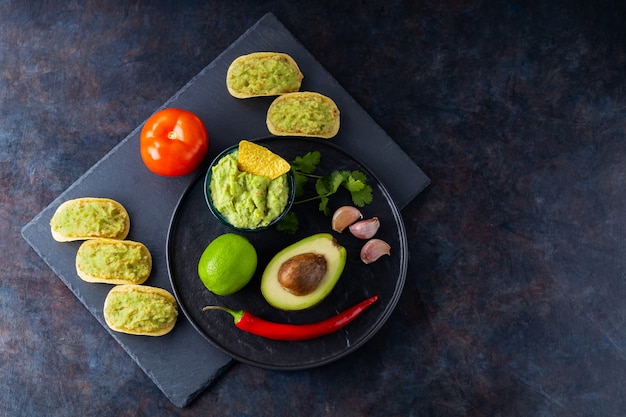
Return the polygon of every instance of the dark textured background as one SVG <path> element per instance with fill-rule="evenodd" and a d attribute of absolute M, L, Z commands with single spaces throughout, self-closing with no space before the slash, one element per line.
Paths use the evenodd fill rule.
<path fill-rule="evenodd" d="M 316 2 L 266 1 L 190 2 L 0 1 L 0 263 L 0 416 L 286 416 L 290 415 L 369 416 L 626 416 L 626 53 L 626 8 L 621 1 L 577 2 L 406 1 Z M 288 373 L 236 365 L 185 410 L 174 407 L 19 235 L 19 229 L 268 11 L 274 14 L 433 180 L 431 186 L 403 210 L 411 252 L 406 288 L 389 322 L 369 343 L 350 356 L 324 368 Z"/>

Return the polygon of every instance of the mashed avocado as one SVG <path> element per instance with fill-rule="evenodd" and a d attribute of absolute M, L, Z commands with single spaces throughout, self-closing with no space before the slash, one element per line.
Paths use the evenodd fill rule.
<path fill-rule="evenodd" d="M 108 280 L 120 280 L 129 283 L 143 283 L 151 273 L 151 256 L 145 246 L 125 241 L 99 240 L 97 241 L 88 241 L 80 247 L 77 253 L 77 262 L 81 271 L 95 279 L 99 279 L 105 282 Z"/>
<path fill-rule="evenodd" d="M 146 333 L 152 333 L 171 326 L 176 321 L 177 315 L 177 308 L 175 302 L 170 299 L 153 292 L 133 291 L 127 291 L 123 292 L 110 292 L 104 313 L 106 315 L 107 321 L 111 326 L 118 330 Z"/>
<path fill-rule="evenodd" d="M 51 221 L 52 230 L 59 232 L 65 236 L 90 237 L 100 237 L 123 238 L 126 231 L 127 213 L 121 209 L 112 202 L 108 202 L 88 200 L 81 200 L 73 204 L 65 206 L 63 209 L 55 214 Z"/>
<path fill-rule="evenodd" d="M 287 173 L 274 180 L 240 171 L 237 166 L 238 151 L 236 150 L 221 159 L 212 169 L 211 178 L 209 187 L 214 206 L 225 219 L 235 227 L 252 229 L 267 226 L 282 213 L 287 204 L 289 195 Z"/>
<path fill-rule="evenodd" d="M 326 135 L 335 129 L 339 115 L 336 106 L 332 101 L 321 95 L 312 93 L 302 92 L 304 93 L 294 93 L 282 96 L 274 101 L 270 107 L 267 116 L 268 126 L 272 132 L 287 133 L 310 136 Z"/>
<path fill-rule="evenodd" d="M 238 95 L 247 96 L 277 95 L 288 92 L 297 91 L 300 87 L 303 76 L 296 64 L 287 55 L 276 53 L 257 53 L 241 57 L 233 62 L 229 69 L 227 83 L 230 90 Z"/>

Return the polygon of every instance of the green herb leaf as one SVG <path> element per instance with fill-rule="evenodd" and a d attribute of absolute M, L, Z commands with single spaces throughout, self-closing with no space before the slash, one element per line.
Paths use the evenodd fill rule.
<path fill-rule="evenodd" d="M 319 151 L 313 151 L 309 152 L 303 156 L 299 156 L 294 159 L 291 164 L 293 170 L 305 174 L 310 174 L 314 172 L 318 165 L 321 159 L 321 155 Z"/>
<path fill-rule="evenodd" d="M 295 189 L 296 189 L 295 194 L 296 197 L 300 197 L 304 194 L 306 185 L 308 181 L 308 177 L 302 174 L 297 171 L 294 171 Z"/>
<path fill-rule="evenodd" d="M 350 192 L 353 203 L 358 207 L 362 207 L 369 203 L 373 200 L 372 189 L 367 183 L 367 178 L 365 174 L 356 170 L 351 172 L 344 185 L 349 192 Z"/>
<path fill-rule="evenodd" d="M 317 180 L 315 186 L 317 193 L 321 196 L 327 196 L 336 193 L 339 188 L 345 180 L 344 173 L 339 171 L 334 171 L 329 175 L 324 177 Z"/>
<path fill-rule="evenodd" d="M 290 210 L 276 225 L 276 230 L 284 232 L 290 234 L 294 234 L 297 230 L 299 226 L 299 221 L 296 214 Z"/>
<path fill-rule="evenodd" d="M 325 215 L 329 215 L 330 214 L 328 206 L 329 199 L 328 197 L 324 195 L 320 195 L 320 197 L 319 210 L 323 212 Z"/>
<path fill-rule="evenodd" d="M 372 189 L 370 185 L 365 185 L 361 190 L 357 191 L 351 192 L 351 197 L 354 204 L 358 207 L 362 207 L 372 202 L 373 200 Z"/>
<path fill-rule="evenodd" d="M 362 172 L 357 170 L 355 170 L 350 173 L 355 180 L 363 182 L 363 183 L 367 183 L 368 179 L 366 175 Z"/>
<path fill-rule="evenodd" d="M 361 181 L 354 178 L 354 176 L 350 175 L 349 175 L 345 181 L 344 184 L 345 188 L 351 193 L 356 192 L 358 192 L 365 188 L 366 184 Z"/>

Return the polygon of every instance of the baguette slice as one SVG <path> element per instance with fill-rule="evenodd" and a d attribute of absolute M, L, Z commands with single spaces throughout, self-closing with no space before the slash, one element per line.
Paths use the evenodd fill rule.
<path fill-rule="evenodd" d="M 268 108 L 266 122 L 269 132 L 277 136 L 297 136 L 316 137 L 328 139 L 333 137 L 338 133 L 340 125 L 340 112 L 334 101 L 328 97 L 315 92 L 295 92 L 278 96 Z"/>
<path fill-rule="evenodd" d="M 164 289 L 143 285 L 128 284 L 114 286 L 107 295 L 104 302 L 103 313 L 105 321 L 113 331 L 134 335 L 161 336 L 170 332 L 175 326 L 178 314 L 178 309 L 176 301 L 173 295 Z"/>
<path fill-rule="evenodd" d="M 59 206 L 50 220 L 51 232 L 54 239 L 60 242 L 101 238 L 125 239 L 130 229 L 130 218 L 124 206 L 115 200 L 104 198 L 85 197 L 66 201 Z"/>
<path fill-rule="evenodd" d="M 139 242 L 127 240 L 105 239 L 92 239 L 82 243 L 76 254 L 76 268 L 78 276 L 85 281 L 95 283 L 120 284 L 141 284 L 147 280 L 150 275 L 152 267 L 152 259 L 151 254 L 146 246 Z"/>
<path fill-rule="evenodd" d="M 274 96 L 300 90 L 303 75 L 294 59 L 289 54 L 273 52 L 257 52 L 238 57 L 232 62 L 227 71 L 226 82 L 227 89 L 231 95 L 237 98 L 246 98 L 264 96 Z"/>

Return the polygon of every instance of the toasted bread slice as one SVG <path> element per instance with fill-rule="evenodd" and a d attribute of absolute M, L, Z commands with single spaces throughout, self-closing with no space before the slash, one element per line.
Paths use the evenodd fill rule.
<path fill-rule="evenodd" d="M 328 139 L 333 137 L 338 133 L 340 125 L 340 112 L 334 101 L 328 97 L 315 92 L 296 92 L 278 96 L 270 106 L 267 112 L 266 124 L 271 134 L 278 136 L 299 136 L 316 137 Z"/>
<path fill-rule="evenodd" d="M 66 201 L 59 206 L 50 220 L 51 232 L 54 239 L 60 242 L 102 238 L 125 239 L 130 229 L 130 218 L 124 206 L 115 200 L 104 198 L 85 197 Z"/>
<path fill-rule="evenodd" d="M 160 336 L 167 334 L 173 329 L 177 321 L 178 309 L 176 301 L 173 295 L 164 289 L 143 285 L 128 284 L 114 286 L 107 295 L 104 302 L 103 313 L 106 324 L 114 331 L 133 335 Z"/>
<path fill-rule="evenodd" d="M 226 84 L 229 93 L 236 98 L 246 98 L 262 96 L 273 96 L 298 91 L 301 85 L 303 75 L 294 59 L 289 54 L 274 52 L 257 52 L 238 57 L 232 62 L 227 71 Z"/>
<path fill-rule="evenodd" d="M 78 276 L 85 281 L 96 283 L 121 284 L 141 284 L 147 280 L 150 275 L 152 267 L 152 259 L 151 254 L 146 246 L 139 242 L 127 240 L 105 239 L 92 239 L 82 243 L 76 254 L 76 268 Z"/>

